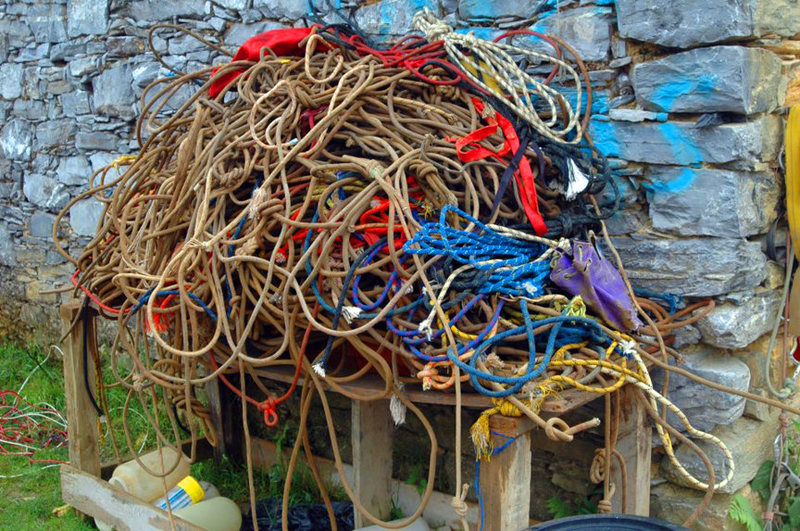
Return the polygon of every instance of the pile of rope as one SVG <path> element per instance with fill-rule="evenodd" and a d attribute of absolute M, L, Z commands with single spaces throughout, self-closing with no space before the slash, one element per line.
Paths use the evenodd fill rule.
<path fill-rule="evenodd" d="M 437 440 L 423 412 L 406 398 L 405 386 L 456 393 L 459 409 L 462 388 L 494 398 L 496 407 L 485 412 L 471 430 L 479 459 L 492 454 L 487 418 L 494 413 L 530 416 L 552 439 L 566 441 L 599 421 L 571 427 L 559 418 L 542 419 L 541 404 L 569 388 L 607 395 L 606 445 L 602 453 L 607 511 L 610 507 L 609 467 L 615 452 L 611 394 L 630 383 L 651 414 L 668 455 L 691 484 L 710 493 L 729 482 L 735 466 L 720 440 L 695 428 L 652 382 L 647 367 L 656 365 L 717 387 L 668 363 L 672 330 L 700 319 L 714 307 L 710 300 L 668 309 L 647 298 L 636 297 L 602 224 L 620 202 L 606 163 L 585 133 L 592 93 L 585 66 L 572 48 L 556 37 L 539 36 L 554 49 L 550 55 L 457 34 L 425 12 L 414 22 L 427 37 L 410 36 L 388 47 L 378 47 L 348 26 L 325 26 L 267 34 L 245 45 L 228 65 L 160 79 L 146 89 L 136 133 L 142 148 L 95 175 L 92 188 L 65 207 L 90 196 L 106 204 L 96 235 L 76 260 L 54 234 L 58 250 L 76 266 L 75 289 L 118 325 L 109 360 L 112 377 L 145 405 L 160 443 L 205 437 L 216 444 L 201 386 L 217 378 L 258 409 L 269 427 L 279 422 L 276 408 L 300 386 L 301 420 L 291 464 L 308 441 L 305 424 L 312 399 L 320 397 L 342 483 L 357 507 L 370 521 L 397 528 L 364 511 L 346 480 L 324 386 L 355 400 L 390 399 L 397 422 L 409 411 L 419 418 L 431 439 L 428 485 L 414 519 L 421 514 L 435 484 Z M 728 463 L 726 477 L 715 483 L 711 464 L 706 482 L 692 477 L 673 456 L 673 437 L 693 443 L 665 422 L 658 406 L 676 413 L 689 436 L 717 444 Z M 289 390 L 277 397 L 263 369 L 292 366 L 294 378 Z M 192 97 L 170 116 L 161 111 L 173 94 L 200 84 Z M 357 392 L 346 384 L 371 373 L 385 383 L 372 393 Z M 556 77 L 566 78 L 579 97 L 573 105 L 551 84 Z M 456 511 L 463 518 L 465 510 L 459 457 Z M 592 230 L 603 231 L 605 252 L 593 238 Z M 534 73 L 546 63 L 553 68 L 548 76 Z M 164 421 L 172 426 L 172 437 L 159 432 Z M 249 431 L 245 409 L 244 431 L 249 458 Z"/>

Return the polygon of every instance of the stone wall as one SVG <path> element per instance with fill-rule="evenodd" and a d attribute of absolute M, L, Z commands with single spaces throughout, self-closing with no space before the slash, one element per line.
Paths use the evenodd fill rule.
<path fill-rule="evenodd" d="M 543 10 L 530 24 L 531 29 L 563 36 L 589 61 L 595 94 L 591 132 L 598 148 L 610 157 L 617 182 L 624 193 L 623 209 L 608 223 L 632 278 L 640 288 L 692 297 L 714 297 L 719 305 L 713 313 L 678 336 L 689 369 L 727 385 L 764 392 L 759 363 L 777 306 L 783 267 L 766 256 L 765 235 L 777 217 L 781 191 L 778 163 L 783 124 L 780 109 L 791 62 L 769 50 L 800 28 L 800 6 L 795 0 L 711 0 L 699 1 L 609 0 L 545 0 Z M 57 212 L 88 185 L 88 176 L 121 155 L 135 151 L 134 125 L 144 88 L 153 80 L 170 73 L 154 60 L 147 47 L 147 31 L 155 22 L 177 22 L 233 49 L 251 35 L 269 29 L 299 24 L 306 10 L 306 0 L 126 1 L 121 0 L 11 1 L 0 5 L 0 336 L 48 341 L 55 334 L 57 305 L 69 295 L 42 292 L 69 285 L 71 267 L 52 247 L 50 236 Z M 745 485 L 769 451 L 775 413 L 673 377 L 670 394 L 700 428 L 711 429 L 731 445 L 738 460 L 733 490 Z M 530 18 L 542 2 L 457 0 L 381 0 L 358 5 L 354 16 L 364 29 L 379 36 L 401 35 L 409 29 L 413 13 L 425 5 L 461 29 L 485 38 L 496 36 L 509 16 Z M 152 38 L 155 49 L 177 70 L 194 70 L 223 61 L 217 53 L 176 30 L 161 30 Z M 75 254 L 91 236 L 102 211 L 100 201 L 87 199 L 75 204 L 57 228 Z M 654 489 L 654 513 L 675 521 L 690 509 L 691 493 L 670 483 Z M 558 484 L 555 494 L 563 497 L 587 495 L 588 477 L 558 477 L 546 460 L 533 460 L 537 477 L 548 477 Z M 714 526 L 726 528 L 724 496 L 711 511 Z M 538 46 L 528 38 L 517 37 L 519 46 Z M 664 478 L 679 482 L 665 465 Z M 540 502 L 534 516 L 546 518 Z"/>

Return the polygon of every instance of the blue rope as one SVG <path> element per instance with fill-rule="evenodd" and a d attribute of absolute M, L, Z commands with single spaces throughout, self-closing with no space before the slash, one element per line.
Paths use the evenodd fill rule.
<path fill-rule="evenodd" d="M 543 293 L 544 284 L 549 275 L 550 267 L 547 261 L 533 262 L 546 251 L 546 247 L 541 244 L 513 238 L 498 233 L 468 214 L 449 204 L 442 209 L 438 222 L 425 223 L 420 230 L 403 247 L 404 252 L 411 254 L 438 256 L 450 258 L 459 263 L 472 265 L 476 270 L 489 273 L 488 278 L 477 287 L 477 292 L 484 294 L 502 294 L 510 296 L 531 296 Z M 447 213 L 451 213 L 474 224 L 479 230 L 475 232 L 464 231 L 447 225 Z"/>
<path fill-rule="evenodd" d="M 404 342 L 411 352 L 420 359 L 427 362 L 434 362 L 445 361 L 448 359 L 447 355 L 430 356 L 422 353 L 416 345 L 427 342 L 427 337 L 412 339 L 408 337 L 402 337 L 411 335 L 422 334 L 418 331 L 406 331 L 398 329 L 392 324 L 390 320 L 387 320 L 387 327 L 394 333 L 401 335 Z M 457 355 L 460 356 L 470 350 L 475 348 L 481 343 L 496 324 L 506 301 L 500 300 L 492 318 L 484 329 L 472 340 L 465 344 L 458 347 Z M 455 317 L 448 322 L 448 326 L 452 326 L 460 320 L 469 308 L 466 305 Z M 444 327 L 435 331 L 432 335 L 432 340 L 439 337 L 444 333 L 445 329 Z M 478 297 L 469 302 L 474 302 Z"/>
<path fill-rule="evenodd" d="M 217 316 L 205 302 L 193 293 L 189 292 L 186 294 L 197 304 L 202 307 L 215 323 L 217 320 Z M 154 289 L 155 288 L 151 288 L 142 296 L 132 308 L 130 314 L 132 316 L 136 314 L 141 307 L 147 303 Z M 164 290 L 166 291 L 161 291 L 156 294 L 156 298 L 172 295 L 178 295 L 182 292 L 178 290 Z"/>
<path fill-rule="evenodd" d="M 635 295 L 663 301 L 669 306 L 669 314 L 672 315 L 676 313 L 678 309 L 678 307 L 684 304 L 684 298 L 680 295 L 668 293 L 662 293 L 642 288 L 634 288 Z"/>
<path fill-rule="evenodd" d="M 381 294 L 373 303 L 369 304 L 363 303 L 358 293 L 360 280 L 363 275 L 355 275 L 352 288 L 352 298 L 356 306 L 363 310 L 373 310 L 382 304 L 388 295 L 390 289 L 393 285 L 398 289 L 402 286 L 398 279 L 398 273 L 394 268 Z M 373 250 L 364 260 L 363 265 L 367 266 L 378 253 L 388 245 L 385 243 L 381 246 Z M 402 257 L 400 261 L 402 264 L 404 257 Z"/>
<path fill-rule="evenodd" d="M 346 298 L 347 290 L 357 269 L 361 266 L 365 259 L 376 249 L 380 249 L 386 242 L 386 238 L 382 238 L 359 255 L 352 265 L 345 277 L 342 290 L 336 307 L 333 313 L 332 329 L 337 330 Z M 319 364 L 324 369 L 331 354 L 334 339 L 334 335 L 328 335 L 324 352 Z"/>
<path fill-rule="evenodd" d="M 589 318 L 572 316 L 559 316 L 535 321 L 535 327 L 551 324 L 555 325 L 550 329 L 543 357 L 539 364 L 535 366 L 536 350 L 533 334 L 534 324 L 531 319 L 525 301 L 520 304 L 525 325 L 506 330 L 482 342 L 467 364 L 462 361 L 450 351 L 446 352 L 448 359 L 462 370 L 469 374 L 472 386 L 483 395 L 497 398 L 506 397 L 517 392 L 527 383 L 543 373 L 557 348 L 557 341 L 562 330 L 569 333 L 569 340 L 565 342 L 563 336 L 561 344 L 565 344 L 587 340 L 602 344 L 608 344 L 609 340 L 605 335 L 597 322 Z M 477 362 L 489 348 L 509 337 L 518 335 L 523 333 L 527 336 L 530 358 L 525 375 L 519 376 L 500 376 L 479 370 L 476 366 Z M 481 384 L 481 380 L 511 386 L 499 391 L 491 390 Z M 582 325 L 577 327 L 564 325 Z"/>
<path fill-rule="evenodd" d="M 337 312 L 336 308 L 332 306 L 324 299 L 318 285 L 317 278 L 313 277 L 311 280 L 311 285 L 312 291 L 321 308 L 327 312 L 335 315 Z M 388 317 L 392 317 L 413 309 L 425 303 L 425 298 L 421 297 L 415 301 L 401 307 L 394 308 L 385 314 Z M 311 244 L 312 230 L 309 229 L 304 240 L 303 249 L 303 253 L 307 252 Z M 358 319 L 368 320 L 377 316 L 379 312 L 362 312 Z M 306 257 L 306 272 L 310 277 L 313 270 L 311 263 L 310 257 Z M 310 223 L 316 223 L 319 219 L 319 213 L 316 209 Z M 347 291 L 348 281 L 343 288 L 343 294 Z M 361 258 L 366 259 L 367 255 L 362 253 Z M 466 297 L 466 294 L 462 294 L 461 300 Z M 351 271 L 356 271 L 351 268 Z M 369 250 L 364 252 L 371 252 Z"/>

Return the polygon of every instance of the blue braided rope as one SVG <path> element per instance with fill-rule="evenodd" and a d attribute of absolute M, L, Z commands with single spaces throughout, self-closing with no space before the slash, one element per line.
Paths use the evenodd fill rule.
<path fill-rule="evenodd" d="M 642 288 L 634 288 L 634 294 L 638 296 L 664 301 L 669 307 L 669 314 L 672 315 L 676 313 L 678 309 L 678 307 L 684 303 L 684 298 L 680 295 L 669 293 L 662 293 Z"/>
<path fill-rule="evenodd" d="M 547 261 L 533 262 L 547 250 L 546 246 L 538 243 L 512 238 L 496 232 L 475 218 L 453 206 L 447 205 L 442 209 L 438 222 L 426 223 L 403 247 L 404 252 L 411 254 L 448 257 L 461 264 L 469 264 L 477 270 L 489 273 L 488 279 L 477 287 L 477 292 L 484 294 L 501 294 L 511 296 L 530 296 L 543 293 L 545 280 L 549 277 L 550 267 Z M 479 229 L 475 232 L 462 231 L 447 224 L 447 216 L 449 212 L 474 224 Z"/>

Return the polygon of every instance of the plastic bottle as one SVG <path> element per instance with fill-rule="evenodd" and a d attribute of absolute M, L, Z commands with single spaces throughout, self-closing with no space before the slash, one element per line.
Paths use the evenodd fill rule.
<path fill-rule="evenodd" d="M 203 502 L 216 497 L 220 496 L 218 489 L 212 484 L 208 482 L 204 481 L 198 481 L 199 485 L 202 487 L 204 494 L 202 501 Z M 97 528 L 101 531 L 112 531 L 114 527 L 100 520 L 95 519 L 95 524 Z"/>
<path fill-rule="evenodd" d="M 204 493 L 204 500 L 207 500 L 216 497 L 220 496 L 218 489 L 212 484 L 208 482 L 204 481 L 199 482 L 203 489 Z"/>
<path fill-rule="evenodd" d="M 413 522 L 406 526 L 394 529 L 394 531 L 428 531 L 431 529 L 423 518 L 418 518 Z M 358 531 L 387 531 L 391 528 L 384 527 L 377 525 L 371 525 L 369 526 L 359 528 Z M 395 524 L 406 519 L 402 518 L 400 519 L 391 521 L 390 523 Z"/>
<path fill-rule="evenodd" d="M 196 525 L 208 531 L 239 531 L 242 523 L 241 512 L 237 504 L 228 498 L 220 497 L 215 497 L 211 499 L 202 501 L 196 504 L 174 511 L 174 515 L 180 518 Z"/>
<path fill-rule="evenodd" d="M 187 476 L 168 492 L 167 496 L 160 498 L 153 504 L 163 510 L 167 510 L 167 500 L 169 500 L 169 505 L 173 511 L 198 503 L 205 498 L 205 492 L 202 485 L 196 479 L 191 476 Z"/>
<path fill-rule="evenodd" d="M 169 447 L 163 447 L 160 455 L 158 449 L 140 457 L 141 462 L 151 471 L 158 473 L 168 470 L 175 464 L 176 459 L 180 456 L 179 462 L 172 472 L 163 478 L 151 475 L 135 460 L 127 462 L 116 467 L 110 479 L 109 484 L 127 492 L 143 501 L 152 502 L 159 498 L 163 493 L 165 480 L 168 489 L 172 488 L 179 481 L 190 474 L 190 464 L 187 457 L 173 448 Z"/>

